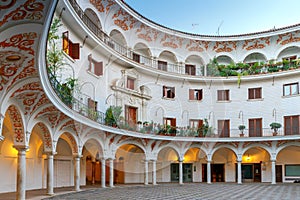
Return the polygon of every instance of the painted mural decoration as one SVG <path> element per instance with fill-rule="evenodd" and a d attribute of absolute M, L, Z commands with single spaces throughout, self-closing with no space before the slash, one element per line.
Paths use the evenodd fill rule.
<path fill-rule="evenodd" d="M 215 46 L 213 47 L 213 51 L 217 52 L 215 53 L 228 52 L 233 52 L 231 51 L 236 50 L 237 46 L 237 42 L 235 41 L 217 41 L 216 43 L 215 41 Z"/>
<path fill-rule="evenodd" d="M 182 46 L 183 41 L 184 39 L 179 37 L 167 34 L 164 34 L 164 36 L 160 41 L 161 45 L 165 47 L 169 47 L 174 49 L 181 48 Z"/>
<path fill-rule="evenodd" d="M 141 23 L 139 27 L 137 28 L 136 33 L 138 38 L 141 39 L 142 39 L 148 42 L 152 42 L 156 41 L 159 33 L 157 30 L 153 29 L 148 26 L 145 26 L 147 25 Z"/>
<path fill-rule="evenodd" d="M 22 54 L 18 52 L 12 51 L 0 51 L 0 91 L 4 90 L 4 87 L 8 85 L 10 81 L 11 80 L 22 70 L 21 66 L 26 57 Z"/>
<path fill-rule="evenodd" d="M 24 114 L 27 115 L 30 113 L 31 113 L 32 107 L 39 101 L 40 97 L 43 92 L 43 90 L 40 86 L 39 82 L 31 82 L 33 83 L 26 84 L 14 92 L 11 97 L 15 97 L 22 102 L 24 109 Z"/>
<path fill-rule="evenodd" d="M 193 52 L 191 51 L 199 52 L 203 52 L 205 48 L 207 51 L 210 43 L 210 41 L 206 41 L 194 40 L 189 40 L 189 42 L 186 46 L 186 48 L 187 50 Z"/>
<path fill-rule="evenodd" d="M 23 143 L 24 141 L 24 128 L 22 120 L 20 113 L 16 107 L 14 106 L 10 106 L 8 109 L 8 113 L 12 122 L 12 128 L 14 131 L 14 142 L 19 143 Z"/>
<path fill-rule="evenodd" d="M 43 139 L 43 140 L 45 151 L 51 151 L 52 149 L 52 142 L 50 133 L 47 127 L 43 123 L 39 122 L 37 125 L 39 126 L 42 131 L 41 131 Z"/>
<path fill-rule="evenodd" d="M 270 37 L 266 37 L 262 38 L 248 40 L 245 40 L 243 45 L 242 48 L 243 49 L 245 49 L 249 51 L 250 50 L 257 49 L 261 49 L 265 48 L 265 47 L 270 45 Z"/>
<path fill-rule="evenodd" d="M 300 40 L 300 31 L 294 31 L 296 32 L 292 32 L 278 35 L 277 44 L 284 45 L 295 42 L 299 42 Z"/>
<path fill-rule="evenodd" d="M 111 0 L 90 0 L 90 2 L 99 12 L 104 13 L 105 11 L 106 15 L 110 10 L 112 6 L 116 4 L 115 1 Z"/>
<path fill-rule="evenodd" d="M 125 31 L 132 29 L 137 21 L 135 18 L 130 15 L 125 11 L 121 8 L 113 15 L 112 19 L 114 20 L 114 24 L 118 26 Z"/>
<path fill-rule="evenodd" d="M 45 8 L 47 1 L 28 0 L 23 4 L 21 5 L 17 8 L 6 15 L 4 17 L 0 22 L 0 27 L 6 23 L 11 21 L 28 20 L 41 20 L 43 17 L 44 8 Z M 0 9 L 0 10 L 4 9 L 8 9 L 14 6 L 16 2 L 16 0 L 12 0 L 4 1 L 6 0 L 2 1 L 1 0 Z"/>

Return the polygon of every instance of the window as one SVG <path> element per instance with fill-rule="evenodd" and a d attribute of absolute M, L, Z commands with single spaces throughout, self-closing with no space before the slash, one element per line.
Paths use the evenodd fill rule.
<path fill-rule="evenodd" d="M 191 65 L 187 64 L 186 66 L 185 64 L 185 74 L 192 75 L 196 75 L 196 69 L 195 65 Z"/>
<path fill-rule="evenodd" d="M 96 115 L 97 109 L 97 101 L 95 101 L 90 98 L 88 98 L 88 116 L 93 119 L 98 115 Z"/>
<path fill-rule="evenodd" d="M 217 96 L 218 100 L 219 101 L 229 101 L 229 90 L 218 90 L 217 93 L 218 98 Z"/>
<path fill-rule="evenodd" d="M 218 135 L 221 137 L 229 137 L 230 133 L 230 121 L 228 120 L 218 120 Z"/>
<path fill-rule="evenodd" d="M 298 115 L 294 115 L 296 116 L 285 116 L 284 119 L 284 129 L 285 135 L 298 135 L 300 134 L 300 130 L 299 126 L 300 122 L 300 116 Z"/>
<path fill-rule="evenodd" d="M 164 125 L 168 125 L 174 127 L 176 127 L 176 118 L 164 118 Z"/>
<path fill-rule="evenodd" d="M 68 31 L 67 31 L 63 33 L 63 38 L 62 36 L 63 42 L 63 51 L 67 54 L 74 59 L 79 59 L 80 55 L 79 57 L 80 51 L 80 47 L 79 43 L 74 43 L 70 40 L 69 39 L 69 35 Z"/>
<path fill-rule="evenodd" d="M 189 92 L 189 100 L 198 100 L 198 101 L 202 100 L 203 96 L 202 89 L 190 89 Z"/>
<path fill-rule="evenodd" d="M 289 96 L 299 94 L 299 87 L 298 83 L 292 83 L 290 84 L 285 84 L 283 87 L 283 95 L 285 96 Z"/>
<path fill-rule="evenodd" d="M 160 70 L 167 71 L 167 62 L 163 61 L 158 61 L 158 69 Z"/>
<path fill-rule="evenodd" d="M 203 124 L 203 120 L 195 119 L 190 119 L 190 128 L 197 128 L 195 129 L 201 128 L 201 127 Z"/>
<path fill-rule="evenodd" d="M 262 93 L 261 95 L 262 91 L 262 88 L 249 88 L 248 91 L 248 99 L 261 99 L 262 97 Z"/>
<path fill-rule="evenodd" d="M 135 89 L 134 85 L 135 83 L 135 79 L 131 78 L 132 77 L 127 77 L 127 88 L 133 90 Z"/>
<path fill-rule="evenodd" d="M 140 55 L 135 53 L 133 53 L 133 61 L 140 63 Z"/>
<path fill-rule="evenodd" d="M 88 71 L 89 71 L 98 76 L 103 75 L 103 62 L 98 62 L 92 58 L 92 57 L 91 53 L 88 57 L 89 65 Z"/>
<path fill-rule="evenodd" d="M 262 135 L 262 119 L 260 118 L 256 118 L 258 119 L 249 119 L 249 137 L 261 137 Z"/>
<path fill-rule="evenodd" d="M 171 87 L 163 86 L 163 97 L 166 98 L 175 98 L 175 87 Z"/>

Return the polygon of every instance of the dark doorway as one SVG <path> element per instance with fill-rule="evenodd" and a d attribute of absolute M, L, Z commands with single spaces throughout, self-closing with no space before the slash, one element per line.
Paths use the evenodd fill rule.
<path fill-rule="evenodd" d="M 192 180 L 192 164 L 190 163 L 183 163 L 183 182 L 192 182 L 193 178 Z M 172 163 L 171 166 L 171 182 L 179 182 L 179 163 Z"/>
<path fill-rule="evenodd" d="M 211 172 L 212 182 L 224 182 L 225 178 L 223 177 L 225 177 L 224 172 L 224 164 L 212 164 L 211 167 Z"/>
<path fill-rule="evenodd" d="M 202 182 L 207 182 L 207 164 L 202 164 Z"/>
<path fill-rule="evenodd" d="M 276 182 L 282 182 L 282 177 L 283 179 L 282 174 L 282 165 L 276 165 Z"/>

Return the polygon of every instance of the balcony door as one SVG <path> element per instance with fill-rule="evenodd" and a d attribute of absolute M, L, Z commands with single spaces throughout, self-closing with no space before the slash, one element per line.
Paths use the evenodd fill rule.
<path fill-rule="evenodd" d="M 260 118 L 256 118 L 258 119 L 249 119 L 249 137 L 261 137 L 262 135 L 262 119 Z"/>
<path fill-rule="evenodd" d="M 126 118 L 125 119 L 129 126 L 130 125 L 131 127 L 135 125 L 137 121 L 137 108 L 135 107 L 130 106 L 126 106 L 125 113 Z"/>

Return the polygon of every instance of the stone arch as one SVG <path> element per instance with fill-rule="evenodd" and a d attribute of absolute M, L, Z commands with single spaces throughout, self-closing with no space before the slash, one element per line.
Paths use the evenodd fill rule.
<path fill-rule="evenodd" d="M 185 60 L 185 72 L 186 74 L 195 75 L 204 75 L 204 65 L 205 67 L 204 61 L 202 57 L 198 55 L 189 55 Z M 195 67 L 195 71 L 193 74 L 191 70 L 187 70 L 187 66 L 193 66 Z"/>
<path fill-rule="evenodd" d="M 59 139 L 62 139 L 67 142 L 69 146 L 71 149 L 73 155 L 75 155 L 79 153 L 78 148 L 78 144 L 76 138 L 72 133 L 64 131 L 62 131 L 62 132 L 58 134 L 57 139 L 57 140 L 54 138 L 58 143 Z M 56 143 L 55 150 L 57 149 L 57 145 Z"/>
<path fill-rule="evenodd" d="M 119 145 L 118 146 L 115 155 L 114 167 L 115 171 L 114 182 L 117 183 L 143 183 L 144 179 L 144 164 L 142 161 L 146 159 L 145 151 L 144 147 L 137 142 L 133 141 L 130 141 L 126 142 L 126 141 Z"/>
<path fill-rule="evenodd" d="M 215 56 L 217 61 L 219 65 L 228 65 L 235 62 L 231 56 L 232 55 L 225 54 L 221 54 L 223 55 L 219 55 Z"/>
<path fill-rule="evenodd" d="M 278 154 L 283 150 L 289 147 L 293 146 L 300 147 L 300 142 L 295 142 L 297 141 L 294 142 L 286 143 L 280 146 L 276 149 L 276 158 Z"/>
<path fill-rule="evenodd" d="M 166 50 L 165 50 L 161 52 L 158 57 L 158 60 L 162 61 L 166 61 L 169 64 L 177 64 L 178 60 L 176 56 L 173 52 Z"/>
<path fill-rule="evenodd" d="M 268 146 L 264 145 L 256 144 L 252 144 L 247 147 L 243 150 L 242 159 L 242 179 L 245 181 L 249 179 L 249 181 L 262 182 L 271 182 L 272 164 L 271 162 L 272 158 L 272 154 L 270 153 L 270 149 Z"/>
<path fill-rule="evenodd" d="M 211 150 L 213 151 L 210 152 L 212 156 L 218 151 L 223 148 L 226 148 L 230 150 L 237 156 L 238 155 L 237 150 L 237 149 L 232 147 L 231 145 L 227 144 L 223 144 L 221 145 L 216 147 Z"/>
<path fill-rule="evenodd" d="M 84 11 L 85 15 L 94 23 L 94 25 L 101 30 L 102 30 L 102 27 L 101 22 L 99 18 L 93 9 L 89 8 L 86 8 Z"/>
<path fill-rule="evenodd" d="M 284 46 L 284 48 L 280 49 L 276 57 L 276 58 L 278 61 L 282 61 L 282 59 L 288 57 L 292 56 L 296 56 L 298 59 L 300 56 L 300 47 L 295 45 L 290 45 L 288 46 Z"/>
<path fill-rule="evenodd" d="M 246 55 L 243 61 L 245 63 L 263 62 L 267 62 L 267 58 L 263 53 L 257 52 L 251 52 L 253 53 L 248 53 L 250 54 Z"/>
<path fill-rule="evenodd" d="M 49 128 L 45 123 L 41 122 L 37 122 L 32 129 L 32 132 L 36 132 L 41 138 L 43 142 L 43 148 L 44 152 L 53 152 L 54 149 L 53 148 L 52 135 Z"/>
<path fill-rule="evenodd" d="M 235 150 L 232 146 L 228 145 L 222 145 L 218 147 L 214 149 L 213 148 L 212 155 L 212 165 L 211 163 L 212 182 L 235 182 L 236 178 L 235 170 L 235 166 L 237 159 L 237 154 Z"/>
<path fill-rule="evenodd" d="M 115 29 L 111 30 L 109 35 L 113 41 L 114 41 L 120 45 L 124 47 L 127 47 L 127 42 L 125 37 L 119 30 Z"/>
<path fill-rule="evenodd" d="M 152 57 L 152 53 L 150 48 L 149 48 L 147 44 L 140 42 L 139 42 L 135 44 L 133 48 L 134 52 L 136 52 L 143 56 L 145 56 L 145 57 L 150 59 Z"/>

